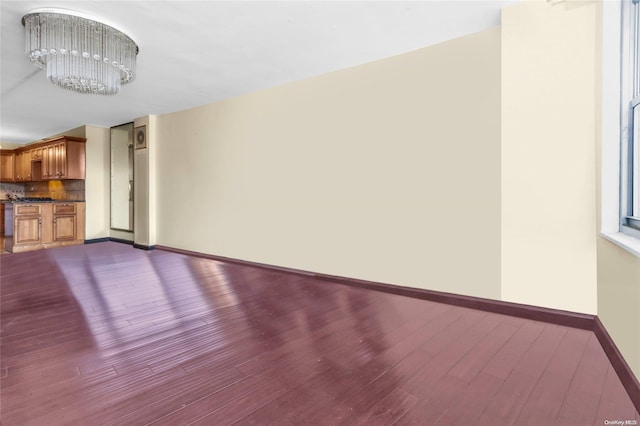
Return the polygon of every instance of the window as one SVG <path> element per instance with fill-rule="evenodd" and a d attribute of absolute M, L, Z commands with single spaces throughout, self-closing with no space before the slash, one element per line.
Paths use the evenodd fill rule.
<path fill-rule="evenodd" d="M 620 231 L 631 236 L 640 237 L 640 4 L 640 0 L 623 1 L 622 7 L 621 44 L 621 104 L 620 195 Z"/>
<path fill-rule="evenodd" d="M 633 99 L 637 97 L 640 79 L 639 52 L 640 25 L 637 24 L 640 5 L 637 0 L 601 1 L 602 20 L 601 105 L 601 158 L 600 203 L 601 211 L 600 236 L 640 258 L 640 232 L 634 225 L 638 222 L 633 219 L 638 217 L 637 203 L 640 202 L 640 189 L 638 183 L 640 147 L 638 147 L 640 130 L 639 106 L 634 106 Z M 633 128 L 633 112 L 636 116 L 636 132 L 628 130 Z M 636 88 L 634 96 L 634 72 Z M 635 201 L 637 211 L 632 210 Z M 634 169 L 636 182 L 634 187 Z"/>

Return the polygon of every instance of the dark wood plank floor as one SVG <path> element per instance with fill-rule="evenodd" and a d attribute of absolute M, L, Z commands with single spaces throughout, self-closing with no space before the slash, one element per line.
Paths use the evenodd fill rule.
<path fill-rule="evenodd" d="M 148 252 L 112 242 L 1 256 L 1 276 L 1 425 L 183 425 L 188 424 L 361 425 L 604 425 L 606 420 L 640 421 L 639 417 L 597 340 L 591 332 L 350 287 L 306 277 L 157 251 Z"/>

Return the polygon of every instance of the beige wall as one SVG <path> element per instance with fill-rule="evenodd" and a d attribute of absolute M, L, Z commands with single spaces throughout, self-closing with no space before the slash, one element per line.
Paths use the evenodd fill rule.
<path fill-rule="evenodd" d="M 502 300 L 593 314 L 597 312 L 596 238 L 595 111 L 596 25 L 596 4 L 591 2 L 548 3 L 544 1 L 523 2 L 503 9 L 502 24 Z"/>
<path fill-rule="evenodd" d="M 640 377 L 640 259 L 599 236 L 601 200 L 602 96 L 601 4 L 592 2 L 569 2 L 550 5 L 541 1 L 520 4 L 503 9 L 502 33 L 502 300 L 597 314 L 636 375 Z"/>
<path fill-rule="evenodd" d="M 619 154 L 619 80 L 620 70 L 616 63 L 619 61 L 619 38 L 614 35 L 619 34 L 620 16 L 620 5 L 602 3 L 598 9 L 598 40 L 602 40 L 602 45 L 597 46 L 598 55 L 601 59 L 596 66 L 596 87 L 603 89 L 596 91 L 597 108 L 596 120 L 597 160 L 596 165 L 598 189 L 597 206 L 597 218 L 603 232 L 609 233 L 616 230 L 619 213 L 616 207 L 619 195 L 618 182 L 619 171 L 617 161 Z M 598 276 L 598 316 L 637 377 L 640 377 L 640 258 L 623 249 L 602 237 L 598 237 L 598 258 L 597 264 Z"/>
<path fill-rule="evenodd" d="M 157 197 L 157 244 L 312 271 L 492 298 L 500 298 L 500 32 L 497 28 L 395 57 L 182 112 L 157 117 Z"/>
<path fill-rule="evenodd" d="M 76 128 L 68 130 L 65 131 L 57 134 L 51 135 L 45 139 L 49 139 L 61 136 L 70 136 L 74 137 L 85 138 L 86 132 L 86 127 L 89 127 L 87 126 L 81 126 Z"/>
<path fill-rule="evenodd" d="M 86 175 L 85 186 L 86 208 L 86 239 L 104 238 L 109 236 L 110 188 L 110 136 L 109 129 L 92 126 L 85 126 L 86 148 Z"/>
<path fill-rule="evenodd" d="M 598 315 L 606 328 L 637 377 L 640 377 L 640 258 L 635 256 L 606 240 L 599 237 L 598 244 Z"/>
<path fill-rule="evenodd" d="M 154 246 L 156 242 L 156 185 L 157 181 L 156 172 L 156 151 L 155 147 L 156 123 L 156 116 L 151 115 L 135 119 L 134 124 L 135 128 L 146 126 L 146 135 L 147 143 L 146 148 L 136 149 L 134 152 L 134 174 L 135 196 L 134 215 L 134 243 L 144 246 Z"/>

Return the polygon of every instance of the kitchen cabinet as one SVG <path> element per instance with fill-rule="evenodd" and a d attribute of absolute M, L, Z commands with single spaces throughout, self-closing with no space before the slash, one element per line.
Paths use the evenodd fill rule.
<path fill-rule="evenodd" d="M 12 220 L 13 226 L 11 230 L 7 229 L 7 235 L 5 235 L 5 250 L 12 252 L 20 252 L 71 245 L 83 244 L 85 237 L 85 202 L 55 202 L 53 203 L 21 203 L 5 204 L 5 209 L 11 209 L 11 214 L 5 213 L 5 220 Z"/>
<path fill-rule="evenodd" d="M 0 150 L 0 182 L 13 182 L 15 179 L 15 152 L 12 150 Z"/>
<path fill-rule="evenodd" d="M 77 212 L 76 203 L 57 203 L 53 205 L 53 241 L 56 242 L 71 241 L 77 239 Z"/>
<path fill-rule="evenodd" d="M 49 179 L 53 179 L 55 176 L 55 155 L 53 151 L 53 145 L 48 145 L 41 148 L 41 179 L 45 180 Z"/>
<path fill-rule="evenodd" d="M 43 209 L 46 216 L 46 205 L 42 204 L 14 204 L 13 220 L 13 236 L 6 236 L 6 241 L 10 243 L 12 250 L 8 251 L 22 251 L 28 250 L 32 246 L 37 246 L 41 245 L 43 237 Z"/>
<path fill-rule="evenodd" d="M 74 179 L 81 180 L 85 178 L 86 139 L 64 136 L 13 150 L 2 150 L 2 161 L 1 165 L 2 182 L 22 182 L 55 180 Z"/>
<path fill-rule="evenodd" d="M 50 225 L 50 234 L 46 234 L 43 242 L 44 248 L 71 245 L 83 244 L 85 237 L 85 213 L 86 207 L 84 202 L 56 202 L 51 204 L 52 210 L 49 223 Z"/>
<path fill-rule="evenodd" d="M 42 158 L 42 152 L 43 148 L 42 147 L 38 147 L 30 150 L 31 154 L 31 160 L 34 161 L 41 160 Z"/>
<path fill-rule="evenodd" d="M 31 154 L 30 150 L 20 150 L 16 152 L 15 161 L 15 181 L 32 181 L 31 166 L 32 165 L 31 158 Z"/>
<path fill-rule="evenodd" d="M 42 147 L 41 159 L 42 167 L 42 180 L 49 180 L 72 179 L 85 179 L 85 143 L 67 138 L 54 142 L 50 142 L 46 145 Z"/>
<path fill-rule="evenodd" d="M 14 245 L 24 245 L 41 243 L 42 239 L 41 227 L 42 219 L 40 215 L 36 216 L 17 216 L 15 220 L 14 229 L 15 234 Z"/>
<path fill-rule="evenodd" d="M 15 154 L 14 167 L 14 181 L 19 182 L 23 181 L 24 180 L 23 175 L 23 164 L 22 166 L 23 152 L 18 150 Z"/>

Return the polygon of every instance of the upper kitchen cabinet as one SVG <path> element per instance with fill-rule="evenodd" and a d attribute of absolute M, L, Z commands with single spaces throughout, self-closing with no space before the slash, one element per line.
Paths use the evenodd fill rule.
<path fill-rule="evenodd" d="M 12 150 L 0 150 L 0 182 L 14 182 L 15 178 L 15 152 Z"/>
<path fill-rule="evenodd" d="M 32 173 L 31 152 L 28 150 L 17 150 L 15 156 L 14 175 L 15 181 L 22 182 L 32 181 Z"/>
<path fill-rule="evenodd" d="M 33 144 L 13 150 L 2 150 L 1 177 L 2 182 L 23 182 L 53 180 L 76 179 L 80 180 L 85 179 L 85 153 L 86 139 L 66 136 L 56 138 Z"/>
<path fill-rule="evenodd" d="M 49 141 L 42 148 L 40 160 L 31 160 L 35 163 L 41 162 L 41 179 L 46 180 L 77 179 L 85 179 L 85 139 L 68 137 L 64 137 Z"/>

